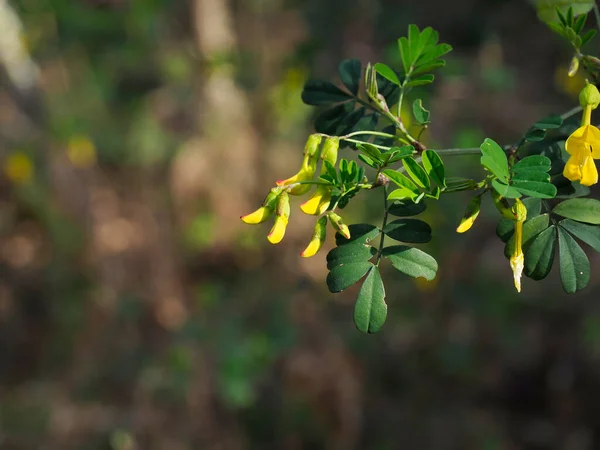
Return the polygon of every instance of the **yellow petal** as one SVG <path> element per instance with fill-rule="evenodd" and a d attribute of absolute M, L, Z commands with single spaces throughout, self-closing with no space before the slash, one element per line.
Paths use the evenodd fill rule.
<path fill-rule="evenodd" d="M 579 159 L 575 156 L 571 156 L 566 163 L 563 172 L 563 176 L 572 181 L 579 181 L 581 178 L 581 171 L 579 165 Z"/>
<path fill-rule="evenodd" d="M 313 238 L 310 242 L 306 248 L 301 254 L 302 257 L 306 258 L 314 256 L 320 249 L 322 247 L 323 243 L 320 239 L 316 238 Z"/>
<path fill-rule="evenodd" d="M 582 175 L 580 182 L 581 184 L 586 186 L 590 186 L 598 182 L 598 172 L 594 160 L 591 155 L 586 157 L 581 169 Z"/>
<path fill-rule="evenodd" d="M 273 209 L 262 206 L 254 212 L 240 217 L 242 221 L 248 224 L 259 224 L 269 219 L 273 215 L 274 211 Z"/>
<path fill-rule="evenodd" d="M 584 125 L 573 132 L 568 138 L 565 144 L 565 149 L 569 154 L 573 155 L 581 151 L 586 151 L 585 140 L 585 136 L 587 132 L 588 125 Z"/>
<path fill-rule="evenodd" d="M 521 278 L 524 266 L 524 256 L 522 252 L 514 255 L 510 258 L 510 265 L 513 272 L 514 282 L 515 287 L 519 293 L 521 290 Z"/>
<path fill-rule="evenodd" d="M 276 244 L 280 242 L 284 237 L 288 221 L 285 217 L 277 216 L 275 220 L 274 224 L 267 238 L 272 244 Z"/>
<path fill-rule="evenodd" d="M 326 211 L 329 206 L 329 204 L 331 197 L 331 191 L 327 188 L 323 188 L 321 185 L 310 198 L 304 203 L 300 206 L 302 211 L 306 214 L 313 215 L 319 215 Z"/>
<path fill-rule="evenodd" d="M 600 159 L 600 130 L 594 126 L 590 125 L 588 128 L 587 142 L 591 146 L 592 154 L 593 159 Z"/>

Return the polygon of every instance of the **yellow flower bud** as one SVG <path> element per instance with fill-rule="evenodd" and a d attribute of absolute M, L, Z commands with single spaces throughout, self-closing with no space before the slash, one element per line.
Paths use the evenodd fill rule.
<path fill-rule="evenodd" d="M 280 188 L 272 188 L 263 202 L 263 205 L 255 211 L 249 214 L 240 217 L 242 221 L 248 224 L 259 224 L 264 222 L 270 218 L 274 214 L 278 199 L 279 195 L 283 189 Z"/>
<path fill-rule="evenodd" d="M 463 233 L 467 231 L 471 228 L 474 223 L 480 212 L 481 206 L 481 199 L 482 193 L 472 198 L 467 206 L 463 217 L 459 225 L 456 230 L 459 233 Z"/>
<path fill-rule="evenodd" d="M 325 141 L 321 154 L 321 159 L 330 163 L 333 165 L 335 165 L 337 161 L 339 146 L 339 137 L 328 137 Z"/>
<path fill-rule="evenodd" d="M 284 191 L 279 194 L 277 205 L 275 222 L 267 238 L 271 243 L 276 244 L 280 242 L 284 237 L 290 214 L 290 203 L 288 193 Z"/>
<path fill-rule="evenodd" d="M 305 249 L 301 254 L 301 256 L 306 258 L 314 256 L 321 248 L 326 238 L 326 233 L 327 217 L 323 216 L 316 222 L 311 240 L 308 245 Z"/>
<path fill-rule="evenodd" d="M 309 199 L 304 203 L 300 207 L 302 211 L 306 214 L 313 215 L 319 215 L 325 212 L 329 206 L 332 194 L 331 190 L 331 186 L 327 185 L 319 185 L 317 189 Z"/>
<path fill-rule="evenodd" d="M 576 74 L 578 70 L 579 66 L 579 58 L 575 55 L 572 59 L 568 69 L 568 73 L 567 73 L 569 77 L 574 77 Z"/>
<path fill-rule="evenodd" d="M 348 226 L 344 223 L 342 218 L 336 213 L 330 212 L 328 216 L 331 223 L 336 230 L 347 239 L 350 239 L 350 232 Z"/>
<path fill-rule="evenodd" d="M 289 185 L 305 181 L 312 181 L 317 167 L 318 156 L 317 153 L 323 136 L 316 134 L 311 134 L 307 140 L 304 151 L 304 156 L 301 167 L 298 173 L 288 179 L 282 180 L 276 182 L 277 186 L 289 186 Z M 292 195 L 302 195 L 306 193 L 311 189 L 312 185 L 308 184 L 300 184 L 293 187 L 287 191 Z"/>
<path fill-rule="evenodd" d="M 579 97 L 580 105 L 585 109 L 588 105 L 592 109 L 596 109 L 600 103 L 600 93 L 595 85 L 591 84 L 586 80 L 586 85 L 580 92 Z"/>

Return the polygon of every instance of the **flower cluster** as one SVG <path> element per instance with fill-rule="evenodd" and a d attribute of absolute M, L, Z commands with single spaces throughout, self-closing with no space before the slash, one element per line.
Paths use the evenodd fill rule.
<path fill-rule="evenodd" d="M 325 164 L 335 165 L 337 161 L 339 145 L 339 137 L 329 137 L 325 139 L 319 134 L 312 134 L 307 140 L 304 151 L 304 157 L 299 171 L 291 177 L 276 182 L 276 187 L 272 188 L 259 209 L 240 218 L 247 224 L 260 224 L 275 216 L 273 227 L 267 237 L 271 243 L 277 244 L 283 239 L 288 224 L 290 213 L 290 202 L 289 195 L 300 196 L 307 194 L 313 186 L 317 184 L 317 188 L 307 201 L 300 205 L 300 209 L 306 214 L 311 215 L 321 216 L 316 222 L 311 240 L 300 256 L 307 257 L 314 256 L 321 248 L 326 238 L 326 230 L 328 220 L 337 232 L 349 239 L 350 235 L 349 229 L 340 216 L 334 212 L 331 204 L 332 194 L 332 185 L 314 180 L 317 169 L 318 162 L 322 161 L 321 174 L 326 173 Z"/>

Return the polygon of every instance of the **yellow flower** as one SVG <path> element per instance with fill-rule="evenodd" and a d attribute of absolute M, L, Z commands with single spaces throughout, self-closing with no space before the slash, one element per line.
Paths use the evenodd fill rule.
<path fill-rule="evenodd" d="M 242 221 L 248 224 L 259 224 L 268 220 L 275 212 L 279 196 L 281 192 L 281 188 L 273 188 L 266 197 L 264 201 L 262 206 L 255 211 L 246 215 L 239 217 Z"/>
<path fill-rule="evenodd" d="M 276 215 L 273 227 L 267 237 L 272 244 L 278 244 L 283 239 L 288 224 L 290 213 L 290 203 L 288 193 L 284 191 L 282 191 L 278 198 L 276 210 Z"/>
<path fill-rule="evenodd" d="M 319 185 L 317 189 L 311 197 L 307 201 L 303 203 L 300 207 L 305 214 L 312 215 L 318 215 L 322 214 L 326 211 L 329 206 L 332 194 L 331 186 L 327 185 Z"/>
<path fill-rule="evenodd" d="M 598 182 L 598 172 L 593 159 L 600 159 L 600 130 L 591 124 L 591 111 L 596 108 L 600 102 L 600 93 L 597 88 L 586 81 L 586 85 L 582 90 L 579 97 L 581 106 L 583 107 L 583 115 L 580 127 L 570 135 L 565 144 L 565 149 L 570 156 L 563 170 L 563 175 L 568 179 L 572 181 L 578 181 L 583 185 L 590 186 Z"/>
<path fill-rule="evenodd" d="M 33 178 L 34 171 L 34 167 L 30 158 L 23 152 L 17 151 L 8 156 L 4 165 L 4 172 L 9 180 L 16 184 L 25 184 Z"/>
<path fill-rule="evenodd" d="M 598 182 L 598 172 L 593 159 L 600 159 L 600 130 L 594 126 L 589 124 L 589 118 L 586 123 L 572 133 L 567 140 L 565 146 L 566 151 L 571 155 L 568 160 L 564 168 L 563 175 L 571 181 L 578 181 L 583 185 L 590 186 Z M 589 111 L 591 115 L 591 109 Z"/>

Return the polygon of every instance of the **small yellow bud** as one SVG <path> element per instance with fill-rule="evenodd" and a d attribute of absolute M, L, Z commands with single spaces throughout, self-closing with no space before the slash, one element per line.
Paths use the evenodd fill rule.
<path fill-rule="evenodd" d="M 588 105 L 592 109 L 596 109 L 600 103 L 600 93 L 595 85 L 591 84 L 586 80 L 586 86 L 580 91 L 579 98 L 580 105 L 584 108 L 588 107 Z"/>
<path fill-rule="evenodd" d="M 348 226 L 344 223 L 342 218 L 336 213 L 330 212 L 328 215 L 330 221 L 334 228 L 343 236 L 347 239 L 350 239 L 351 235 Z"/>
<path fill-rule="evenodd" d="M 321 154 L 321 159 L 330 163 L 333 165 L 335 165 L 337 161 L 339 146 L 339 137 L 328 137 L 325 141 Z"/>
<path fill-rule="evenodd" d="M 248 224 L 259 224 L 264 222 L 270 218 L 274 214 L 275 210 L 278 200 L 278 198 L 282 190 L 281 188 L 272 188 L 263 202 L 263 205 L 255 211 L 249 214 L 239 217 L 242 221 Z"/>
<path fill-rule="evenodd" d="M 576 56 L 574 56 L 571 61 L 568 69 L 568 73 L 567 73 L 569 77 L 574 77 L 577 73 L 579 66 L 579 58 Z"/>
<path fill-rule="evenodd" d="M 276 244 L 280 242 L 284 237 L 290 214 L 290 203 L 288 193 L 284 191 L 279 194 L 277 205 L 275 222 L 267 238 L 271 243 Z"/>
<path fill-rule="evenodd" d="M 523 232 L 523 224 L 527 217 L 527 210 L 524 204 L 517 198 L 512 209 L 516 217 L 514 236 L 515 238 L 515 248 L 510 260 L 510 264 L 513 274 L 515 287 L 519 293 L 521 290 L 521 278 L 524 266 L 524 255 L 522 250 Z"/>
<path fill-rule="evenodd" d="M 456 230 L 459 233 L 463 233 L 467 231 L 471 228 L 478 216 L 480 212 L 481 206 L 481 199 L 482 193 L 472 198 L 467 206 L 463 217 L 459 225 Z"/>
<path fill-rule="evenodd" d="M 316 223 L 314 229 L 313 235 L 308 245 L 305 249 L 301 254 L 301 256 L 306 258 L 314 256 L 321 248 L 326 238 L 326 233 L 327 217 L 323 215 Z"/>

